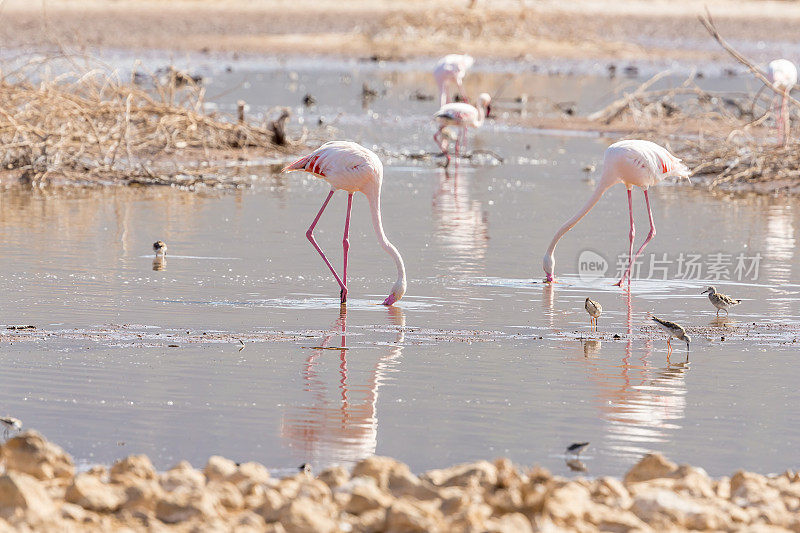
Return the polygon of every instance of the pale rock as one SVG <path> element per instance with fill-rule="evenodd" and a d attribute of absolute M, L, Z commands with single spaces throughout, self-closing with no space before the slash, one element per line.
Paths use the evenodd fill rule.
<path fill-rule="evenodd" d="M 252 532 L 255 533 L 264 531 L 267 525 L 263 518 L 259 515 L 252 511 L 245 511 L 240 514 L 237 517 L 235 525 L 233 529 L 236 533 L 248 533 Z"/>
<path fill-rule="evenodd" d="M 134 479 L 153 480 L 157 478 L 157 473 L 150 459 L 145 455 L 131 455 L 116 462 L 111 468 L 109 476 L 112 482 L 121 483 Z"/>
<path fill-rule="evenodd" d="M 323 471 L 318 477 L 319 480 L 327 484 L 332 490 L 343 485 L 348 482 L 350 478 L 350 474 L 347 469 L 342 466 L 338 465 Z"/>
<path fill-rule="evenodd" d="M 531 523 L 526 516 L 520 513 L 509 513 L 503 515 L 498 518 L 491 519 L 486 522 L 486 533 L 533 533 L 533 529 Z"/>
<path fill-rule="evenodd" d="M 462 507 L 456 512 L 445 517 L 445 531 L 457 531 L 482 532 L 486 530 L 487 522 L 492 515 L 492 511 L 491 507 L 483 503 L 469 503 Z"/>
<path fill-rule="evenodd" d="M 195 491 L 199 491 L 203 489 L 206 483 L 206 478 L 202 473 L 192 467 L 190 463 L 186 461 L 181 461 L 175 466 L 160 476 L 160 482 L 165 491 L 171 492 L 180 487 Z"/>
<path fill-rule="evenodd" d="M 393 458 L 378 456 L 371 456 L 358 462 L 352 469 L 352 477 L 370 477 L 374 479 L 378 487 L 388 491 L 390 473 L 397 468 L 404 467 L 409 468 Z"/>
<path fill-rule="evenodd" d="M 445 487 L 439 490 L 439 497 L 441 501 L 440 506 L 441 512 L 446 516 L 450 516 L 459 513 L 470 505 L 472 499 L 467 491 L 461 487 Z"/>
<path fill-rule="evenodd" d="M 432 500 L 439 497 L 437 488 L 427 481 L 421 480 L 411 472 L 407 465 L 399 463 L 389 473 L 388 489 L 390 493 L 396 497 L 409 496 L 421 500 Z"/>
<path fill-rule="evenodd" d="M 722 477 L 714 483 L 714 487 L 715 493 L 719 498 L 729 500 L 731 496 L 730 478 L 726 477 Z"/>
<path fill-rule="evenodd" d="M 238 469 L 236 463 L 229 459 L 215 455 L 209 458 L 203 472 L 208 481 L 218 481 L 225 480 L 234 475 Z"/>
<path fill-rule="evenodd" d="M 374 509 L 370 511 L 367 511 L 357 516 L 353 524 L 354 531 L 363 532 L 374 532 L 383 531 L 385 526 L 386 521 L 387 509 Z"/>
<path fill-rule="evenodd" d="M 494 487 L 497 483 L 497 470 L 495 466 L 487 461 L 477 461 L 479 462 L 461 464 L 449 468 L 433 470 L 427 472 L 421 476 L 422 479 L 431 483 L 436 486 L 467 486 L 472 483 L 476 483 L 484 488 Z"/>
<path fill-rule="evenodd" d="M 75 476 L 71 485 L 67 488 L 65 496 L 66 501 L 79 505 L 87 510 L 102 513 L 107 513 L 114 512 L 119 509 L 125 500 L 123 492 L 120 487 L 103 483 L 100 479 L 88 473 L 84 473 Z"/>
<path fill-rule="evenodd" d="M 624 479 L 626 485 L 633 483 L 660 478 L 674 478 L 678 470 L 678 466 L 667 459 L 660 453 L 650 453 L 643 458 L 629 470 Z"/>
<path fill-rule="evenodd" d="M 528 483 L 523 484 L 522 488 L 523 506 L 528 514 L 538 514 L 542 512 L 544 505 L 545 497 L 548 491 L 548 483 L 536 482 L 529 480 Z"/>
<path fill-rule="evenodd" d="M 56 479 L 69 480 L 74 474 L 74 466 L 71 457 L 58 446 L 47 441 L 37 432 L 28 430 L 9 440 L 0 448 L 0 458 L 5 465 L 7 471 L 21 472 L 41 480 Z"/>
<path fill-rule="evenodd" d="M 52 500 L 38 481 L 27 474 L 12 471 L 0 476 L 0 517 L 7 520 L 14 519 L 19 519 L 24 516 L 28 520 L 32 522 L 40 522 L 52 518 L 55 514 L 56 508 Z"/>
<path fill-rule="evenodd" d="M 281 523 L 276 522 L 274 523 L 270 523 L 266 524 L 266 528 L 262 530 L 262 533 L 288 533 Z"/>
<path fill-rule="evenodd" d="M 275 489 L 267 489 L 261 488 L 264 492 L 263 497 L 263 502 L 260 506 L 252 508 L 268 522 L 273 522 L 279 519 L 280 512 L 286 503 L 287 500 Z"/>
<path fill-rule="evenodd" d="M 606 476 L 597 479 L 591 490 L 591 496 L 593 501 L 607 506 L 623 509 L 628 509 L 632 502 L 630 495 L 624 485 L 616 478 Z"/>
<path fill-rule="evenodd" d="M 338 530 L 336 522 L 332 519 L 329 507 L 305 497 L 299 497 L 286 504 L 280 511 L 279 516 L 279 520 L 288 533 L 331 533 Z"/>
<path fill-rule="evenodd" d="M 158 481 L 154 479 L 149 479 L 131 476 L 124 487 L 125 500 L 121 507 L 124 509 L 134 511 L 150 512 L 154 510 L 157 503 L 164 497 L 164 491 Z"/>
<path fill-rule="evenodd" d="M 234 484 L 227 481 L 210 481 L 205 489 L 213 494 L 221 505 L 230 511 L 237 511 L 244 508 L 244 499 L 240 491 Z"/>
<path fill-rule="evenodd" d="M 664 489 L 654 489 L 637 493 L 632 504 L 631 511 L 640 519 L 656 530 L 667 528 L 675 525 L 690 529 L 711 530 L 727 529 L 729 525 L 729 520 L 725 513 L 706 503 L 681 494 L 677 494 L 670 490 Z"/>
<path fill-rule="evenodd" d="M 407 498 L 402 498 L 394 501 L 391 507 L 386 512 L 386 533 L 414 533 L 437 532 L 443 530 L 443 517 L 439 509 L 432 503 L 427 503 Z"/>
<path fill-rule="evenodd" d="M 358 484 L 354 487 L 349 500 L 344 509 L 347 512 L 355 515 L 359 515 L 365 512 L 377 509 L 386 508 L 392 504 L 393 500 L 392 496 L 380 489 L 374 484 L 365 484 Z"/>
<path fill-rule="evenodd" d="M 254 462 L 247 462 L 239 465 L 234 473 L 227 477 L 227 481 L 234 483 L 244 494 L 248 493 L 254 485 L 269 483 L 271 479 L 269 472 L 262 464 Z"/>
<path fill-rule="evenodd" d="M 524 507 L 521 491 L 517 488 L 513 487 L 511 488 L 503 488 L 487 493 L 485 498 L 487 503 L 492 507 L 495 515 L 502 515 L 519 511 Z"/>
<path fill-rule="evenodd" d="M 196 491 L 189 488 L 181 487 L 165 494 L 161 500 L 157 502 L 155 511 L 157 519 L 169 524 L 184 522 L 195 518 L 205 520 L 217 517 L 221 511 L 218 501 L 211 494 L 204 490 Z"/>
<path fill-rule="evenodd" d="M 519 471 L 514 466 L 510 460 L 506 458 L 500 458 L 494 461 L 494 465 L 497 471 L 497 485 L 502 488 L 517 488 L 523 481 Z"/>
<path fill-rule="evenodd" d="M 63 502 L 60 507 L 61 517 L 65 519 L 77 522 L 83 522 L 87 517 L 87 512 L 82 506 L 71 503 Z"/>
<path fill-rule="evenodd" d="M 549 470 L 545 468 L 538 465 L 536 465 L 527 471 L 528 483 L 532 485 L 540 484 L 549 482 L 553 477 Z"/>
<path fill-rule="evenodd" d="M 565 482 L 549 490 L 545 495 L 543 507 L 543 513 L 555 523 L 565 527 L 571 527 L 584 520 L 595 505 L 591 500 L 591 494 L 587 488 L 576 483 Z"/>
<path fill-rule="evenodd" d="M 95 465 L 86 470 L 85 474 L 93 476 L 101 480 L 108 480 L 108 470 L 105 466 L 101 465 Z"/>

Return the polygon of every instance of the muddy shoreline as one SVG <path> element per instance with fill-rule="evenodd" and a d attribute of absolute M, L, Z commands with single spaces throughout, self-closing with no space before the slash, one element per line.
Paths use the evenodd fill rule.
<path fill-rule="evenodd" d="M 0 525 L 4 530 L 32 528 L 39 531 L 107 531 L 111 529 L 189 531 L 354 532 L 416 532 L 459 531 L 524 532 L 561 530 L 588 531 L 714 530 L 735 532 L 744 528 L 767 528 L 771 531 L 796 531 L 800 524 L 800 475 L 791 470 L 775 476 L 741 471 L 714 480 L 700 467 L 676 464 L 659 454 L 646 455 L 622 477 L 574 478 L 557 477 L 542 467 L 518 467 L 507 459 L 460 464 L 415 475 L 405 464 L 389 457 L 373 456 L 358 462 L 350 472 L 339 465 L 315 475 L 310 469 L 287 477 L 273 477 L 264 465 L 212 456 L 201 470 L 183 460 L 166 472 L 158 472 L 146 455 L 130 455 L 107 467 L 100 464 L 78 473 L 71 456 L 33 430 L 7 440 L 0 450 L 4 471 L 0 479 Z M 578 471 L 586 468 L 580 457 L 565 455 L 565 461 Z"/>

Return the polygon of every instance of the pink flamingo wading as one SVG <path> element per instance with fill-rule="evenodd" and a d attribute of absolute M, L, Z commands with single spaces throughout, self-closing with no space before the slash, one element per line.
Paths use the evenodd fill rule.
<path fill-rule="evenodd" d="M 340 286 L 341 303 L 345 303 L 347 296 L 347 274 L 350 219 L 354 192 L 362 192 L 367 198 L 372 217 L 373 226 L 380 245 L 393 259 L 397 268 L 398 277 L 383 305 L 389 306 L 402 298 L 406 290 L 406 275 L 402 257 L 394 245 L 387 239 L 382 226 L 380 199 L 383 171 L 382 163 L 375 153 L 355 143 L 346 141 L 332 141 L 323 145 L 308 155 L 285 167 L 282 171 L 305 171 L 328 182 L 331 186 L 331 190 L 306 233 L 307 238 L 318 252 Z M 337 273 L 314 238 L 313 231 L 322 214 L 336 190 L 348 191 L 348 200 L 343 241 L 343 269 L 341 278 Z"/>
<path fill-rule="evenodd" d="M 448 92 L 449 85 L 455 85 L 462 100 L 466 101 L 462 83 L 468 69 L 472 67 L 474 63 L 474 59 L 468 55 L 450 54 L 441 58 L 437 63 L 434 69 L 434 75 L 440 94 L 440 107 L 451 101 Z"/>
<path fill-rule="evenodd" d="M 453 126 L 459 130 L 455 144 L 455 153 L 457 158 L 460 153 L 460 147 L 466 143 L 467 127 L 480 128 L 485 120 L 491 113 L 491 97 L 486 92 L 479 95 L 477 108 L 467 103 L 452 103 L 444 105 L 434 114 L 434 120 L 440 125 L 433 138 L 447 158 L 448 164 L 450 159 L 445 129 Z"/>
<path fill-rule="evenodd" d="M 624 140 L 613 144 L 606 149 L 604 157 L 603 171 L 596 189 L 583 207 L 556 232 L 543 259 L 543 266 L 546 276 L 545 282 L 553 282 L 555 268 L 554 251 L 559 240 L 581 220 L 595 205 L 609 188 L 618 183 L 623 183 L 627 189 L 630 219 L 629 248 L 629 264 L 624 274 L 616 285 L 620 286 L 627 277 L 629 283 L 631 268 L 645 247 L 656 234 L 648 193 L 649 187 L 655 185 L 665 178 L 672 177 L 689 178 L 690 172 L 681 160 L 662 147 L 649 141 L 637 140 Z M 650 232 L 638 251 L 633 256 L 633 245 L 635 233 L 632 205 L 632 189 L 635 185 L 643 190 L 650 222 Z"/>
<path fill-rule="evenodd" d="M 776 87 L 782 91 L 780 106 L 777 111 L 777 125 L 778 133 L 782 140 L 784 146 L 788 141 L 790 130 L 790 121 L 787 106 L 788 95 L 798 80 L 798 74 L 796 66 L 790 61 L 785 59 L 777 59 L 769 63 L 768 68 L 768 78 Z"/>

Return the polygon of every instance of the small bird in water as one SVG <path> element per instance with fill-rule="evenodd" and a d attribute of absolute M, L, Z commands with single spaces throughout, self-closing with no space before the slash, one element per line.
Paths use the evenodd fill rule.
<path fill-rule="evenodd" d="M 167 250 L 167 246 L 164 241 L 160 240 L 157 240 L 153 245 L 153 249 L 157 256 L 158 255 L 166 255 Z"/>
<path fill-rule="evenodd" d="M 302 463 L 298 468 L 299 472 L 309 475 L 313 474 L 312 473 L 312 468 L 310 464 L 308 463 Z"/>
<path fill-rule="evenodd" d="M 581 452 L 585 450 L 589 446 L 590 442 L 577 442 L 573 443 L 566 448 L 566 452 L 579 456 Z"/>
<path fill-rule="evenodd" d="M 587 297 L 585 301 L 585 308 L 587 312 L 590 316 L 590 326 L 593 325 L 597 331 L 597 319 L 601 316 L 602 312 L 602 306 L 597 302 Z"/>
<path fill-rule="evenodd" d="M 685 329 L 681 326 L 673 322 L 660 319 L 652 315 L 652 320 L 667 333 L 669 334 L 668 341 L 668 355 L 672 353 L 671 339 L 674 338 L 685 341 L 687 346 L 687 358 L 688 356 L 689 346 L 691 339 L 689 335 L 687 335 Z"/>
<path fill-rule="evenodd" d="M 724 294 L 718 293 L 714 286 L 710 286 L 700 294 L 704 294 L 708 293 L 708 297 L 711 302 L 717 309 L 717 317 L 719 314 L 720 310 L 725 310 L 727 316 L 728 312 L 728 308 L 732 307 L 741 303 L 741 300 L 735 299 Z"/>
<path fill-rule="evenodd" d="M 8 439 L 9 432 L 12 430 L 19 431 L 22 427 L 22 421 L 14 417 L 9 416 L 0 417 L 0 422 L 4 427 L 4 437 Z"/>

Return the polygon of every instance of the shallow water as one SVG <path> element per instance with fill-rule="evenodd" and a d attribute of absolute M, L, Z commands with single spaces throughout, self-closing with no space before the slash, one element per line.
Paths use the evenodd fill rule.
<path fill-rule="evenodd" d="M 795 200 L 767 197 L 719 197 L 683 186 L 661 185 L 651 191 L 657 235 L 646 250 L 644 275 L 653 259 L 669 280 L 634 280 L 630 294 L 613 286 L 617 255 L 627 252 L 627 204 L 624 189 L 615 187 L 561 243 L 557 251 L 558 285 L 542 285 L 541 257 L 554 231 L 581 206 L 593 187 L 581 167 L 599 163 L 608 140 L 595 137 L 543 135 L 496 120 L 471 137 L 471 146 L 502 154 L 506 164 L 462 164 L 446 172 L 433 162 L 385 157 L 406 150 L 433 150 L 428 118 L 435 104 L 407 98 L 418 87 L 434 93 L 425 72 L 335 71 L 272 70 L 216 76 L 208 94 L 248 82 L 218 99 L 223 109 L 244 96 L 259 114 L 258 101 L 291 105 L 311 128 L 321 115 L 345 137 L 375 147 L 387 160 L 382 211 L 387 234 L 406 258 L 409 294 L 391 310 L 380 306 L 394 279 L 394 265 L 376 243 L 363 197 L 356 197 L 351 231 L 350 300 L 345 314 L 339 307 L 337 285 L 303 235 L 325 197 L 326 185 L 306 175 L 269 176 L 267 169 L 246 169 L 260 178 L 252 191 L 194 193 L 167 189 L 120 189 L 39 191 L 7 190 L 0 195 L 0 320 L 8 325 L 36 325 L 36 330 L 6 330 L 0 350 L 6 385 L 0 389 L 0 408 L 64 446 L 83 464 L 110 461 L 132 453 L 148 453 L 160 468 L 185 458 L 200 466 L 210 454 L 259 461 L 280 472 L 309 461 L 318 469 L 333 463 L 349 464 L 371 453 L 396 456 L 418 471 L 472 459 L 506 456 L 521 464 L 541 463 L 559 473 L 569 473 L 563 449 L 574 440 L 593 443 L 582 457 L 590 475 L 619 474 L 647 451 L 656 450 L 719 475 L 741 468 L 770 472 L 790 467 L 800 432 L 795 339 L 800 337 L 800 263 L 795 253 L 799 215 Z M 677 257 L 699 254 L 706 270 L 714 253 L 762 257 L 756 279 L 713 281 L 719 290 L 746 300 L 721 322 L 702 291 L 710 281 L 677 277 Z M 592 109 L 610 99 L 619 80 L 563 77 L 548 84 L 532 73 L 529 81 L 548 98 Z M 338 266 L 345 205 L 339 192 L 316 229 L 317 240 Z M 668 360 L 664 335 L 648 325 L 649 312 L 696 329 L 688 361 L 681 342 Z M 604 278 L 579 277 L 578 259 L 585 249 L 598 253 L 611 264 Z M 590 333 L 583 302 L 588 295 L 604 306 L 597 334 Z M 637 246 L 648 232 L 648 222 L 641 194 L 636 190 Z M 388 92 L 363 107 L 359 95 L 364 80 Z M 169 243 L 166 261 L 155 264 L 149 248 L 157 238 Z M 305 112 L 296 107 L 306 90 L 316 95 L 319 105 Z M 474 81 L 502 82 L 497 73 Z"/>

